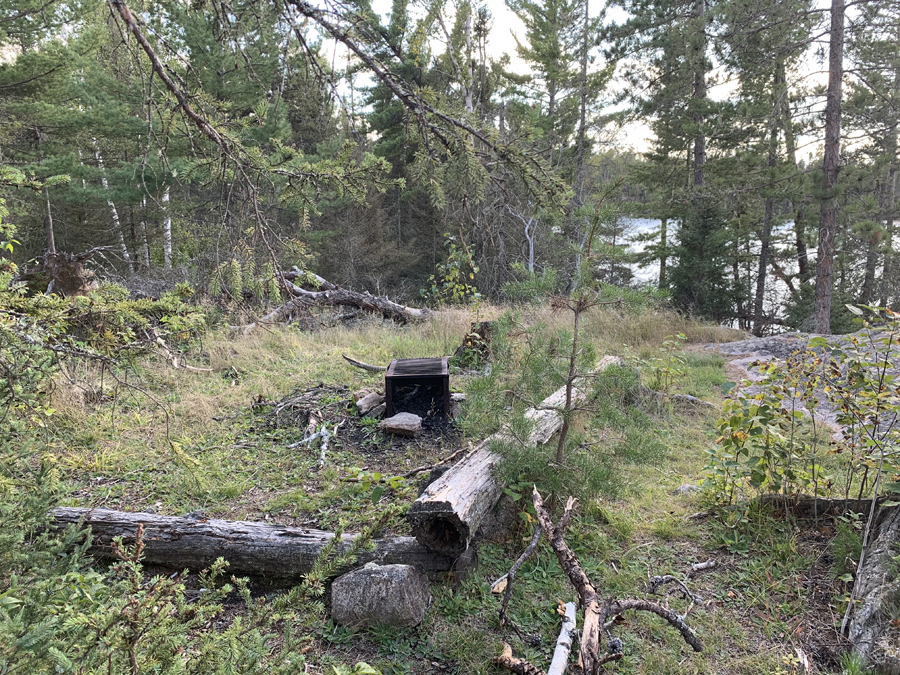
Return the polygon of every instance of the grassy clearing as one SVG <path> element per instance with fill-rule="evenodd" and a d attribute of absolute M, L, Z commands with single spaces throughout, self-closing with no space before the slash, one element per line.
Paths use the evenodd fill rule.
<path fill-rule="evenodd" d="M 120 386 L 114 401 L 111 383 L 90 369 L 69 374 L 53 393 L 58 422 L 48 450 L 69 487 L 67 503 L 175 514 L 201 509 L 211 516 L 331 528 L 341 521 L 358 528 L 371 510 L 371 486 L 340 480 L 361 470 L 397 473 L 447 455 L 468 440 L 457 434 L 434 435 L 414 442 L 385 438 L 372 423 L 352 419 L 342 431 L 320 470 L 311 451 L 285 447 L 302 437 L 306 421 L 301 414 L 272 423 L 270 402 L 318 386 L 317 403 L 336 417 L 350 415 L 353 390 L 380 385 L 381 377 L 351 367 L 339 357 L 343 352 L 365 362 L 385 364 L 392 358 L 452 354 L 475 316 L 453 309 L 421 326 L 403 327 L 380 322 L 308 333 L 287 329 L 262 330 L 248 336 L 213 333 L 190 355 L 189 363 L 213 367 L 214 373 L 175 371 L 162 362 L 141 362 L 127 376 L 140 390 Z M 707 650 L 693 654 L 672 630 L 655 617 L 632 616 L 615 632 L 625 640 L 626 658 L 614 668 L 621 673 L 680 673 L 760 674 L 797 672 L 797 647 L 809 655 L 819 672 L 839 672 L 833 631 L 844 560 L 853 555 L 853 531 L 806 530 L 767 514 L 744 514 L 736 519 L 690 520 L 687 516 L 704 508 L 701 493 L 678 487 L 699 484 L 706 449 L 713 441 L 715 411 L 674 408 L 638 410 L 609 397 L 579 423 L 577 433 L 601 459 L 607 473 L 603 489 L 581 502 L 567 539 L 604 596 L 640 596 L 651 574 L 684 574 L 691 563 L 716 557 L 720 566 L 693 579 L 691 588 L 704 597 L 688 618 Z M 523 520 L 508 542 L 482 544 L 477 569 L 465 579 L 433 586 L 434 603 L 422 627 L 409 631 L 348 629 L 323 620 L 311 635 L 313 672 L 330 672 L 329 664 L 365 660 L 387 673 L 494 673 L 502 639 L 535 663 L 547 665 L 558 629 L 557 602 L 574 598 L 548 546 L 521 569 L 509 609 L 525 640 L 497 623 L 498 597 L 490 595 L 490 582 L 504 573 L 531 537 L 532 527 Z M 585 334 L 597 353 L 626 354 L 645 361 L 655 357 L 667 336 L 684 333 L 687 350 L 677 352 L 681 370 L 670 390 L 718 402 L 726 378 L 721 357 L 689 349 L 692 343 L 728 341 L 736 332 L 700 324 L 666 312 L 601 309 L 586 315 Z M 567 327 L 567 315 L 536 307 L 522 312 L 519 321 L 550 336 Z M 417 487 L 412 480 L 384 493 L 382 501 L 412 501 Z M 476 381 L 470 375 L 453 377 L 453 388 L 469 389 Z M 480 319 L 498 316 L 500 308 L 482 308 Z M 671 607 L 683 612 L 684 601 L 672 597 Z"/>

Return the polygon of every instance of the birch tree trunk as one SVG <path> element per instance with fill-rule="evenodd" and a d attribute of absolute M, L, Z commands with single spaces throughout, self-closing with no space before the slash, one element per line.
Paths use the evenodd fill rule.
<path fill-rule="evenodd" d="M 95 141 L 94 152 L 97 163 L 101 173 L 101 183 L 104 189 L 107 193 L 107 203 L 110 209 L 113 222 L 113 226 L 119 248 L 122 255 L 123 259 L 127 265 L 129 272 L 133 274 L 134 271 L 132 259 L 126 244 L 118 211 L 113 200 L 109 194 L 109 186 L 106 176 L 102 157 L 97 147 Z"/>
<path fill-rule="evenodd" d="M 163 231 L 164 259 L 164 269 L 172 269 L 172 250 L 173 246 L 172 237 L 172 222 L 171 215 L 169 211 L 170 188 L 167 186 L 163 194 L 162 200 L 164 212 Z"/>

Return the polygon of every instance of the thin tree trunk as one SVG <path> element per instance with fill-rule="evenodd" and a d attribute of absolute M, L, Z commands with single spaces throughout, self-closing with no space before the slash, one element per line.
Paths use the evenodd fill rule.
<path fill-rule="evenodd" d="M 754 304 L 754 316 L 753 335 L 762 336 L 766 325 L 763 313 L 771 239 L 774 204 L 774 197 L 768 196 L 765 201 L 763 224 L 760 234 L 760 254 L 758 264 Z M 776 114 L 770 132 L 768 155 L 768 164 L 770 175 L 774 176 L 777 159 L 778 131 Z M 779 81 L 778 74 L 776 71 L 775 80 L 775 87 L 776 107 L 779 94 Z"/>
<path fill-rule="evenodd" d="M 170 188 L 167 186 L 163 194 L 162 200 L 164 212 L 163 233 L 164 257 L 164 269 L 172 269 L 172 222 L 171 215 L 169 211 Z"/>
<path fill-rule="evenodd" d="M 583 186 L 586 127 L 586 119 L 587 85 L 589 41 L 589 0 L 584 0 L 584 7 L 580 83 L 580 115 L 578 133 L 577 150 L 576 194 L 580 201 Z"/>
<path fill-rule="evenodd" d="M 693 158 L 693 186 L 697 191 L 705 186 L 706 138 L 702 128 L 705 118 L 702 108 L 707 97 L 706 68 L 706 57 L 707 43 L 705 31 L 705 15 L 706 11 L 705 0 L 694 0 L 693 15 L 695 19 L 695 28 L 698 32 L 693 63 L 694 73 L 693 97 L 694 109 L 692 119 L 697 128 L 697 134 L 694 139 Z"/>
<path fill-rule="evenodd" d="M 793 128 L 790 105 L 786 83 L 786 73 L 784 61 L 779 59 L 776 72 L 777 81 L 782 87 L 779 94 L 780 98 L 782 126 L 785 137 L 785 143 L 787 155 L 794 167 L 799 171 L 800 169 L 797 160 L 796 140 Z M 794 220 L 795 244 L 799 278 L 802 285 L 809 281 L 810 275 L 808 263 L 808 255 L 805 238 L 804 215 L 805 203 L 802 198 L 796 208 Z"/>
<path fill-rule="evenodd" d="M 101 173 L 101 182 L 104 189 L 107 193 L 107 203 L 110 208 L 113 225 L 120 251 L 130 273 L 134 273 L 132 259 L 126 244 L 118 211 L 113 201 L 109 195 L 109 187 L 104 168 L 102 157 L 98 149 L 95 144 L 94 152 L 97 163 Z"/>
<path fill-rule="evenodd" d="M 845 12 L 844 0 L 832 0 L 829 54 L 829 78 L 825 116 L 825 136 L 823 170 L 825 195 L 821 206 L 818 243 L 814 316 L 814 331 L 821 334 L 831 334 L 830 319 L 833 290 L 834 244 L 836 229 L 837 199 L 835 193 L 838 180 L 840 155 L 842 86 Z"/>
<path fill-rule="evenodd" d="M 141 208 L 140 230 L 142 241 L 142 247 L 143 263 L 146 270 L 149 270 L 151 266 L 151 255 L 149 237 L 146 216 L 146 197 L 142 197 Z"/>
<path fill-rule="evenodd" d="M 467 61 L 466 68 L 465 97 L 465 103 L 466 111 L 471 113 L 474 112 L 474 102 L 473 98 L 474 82 L 474 61 L 472 57 L 472 9 L 470 6 L 465 25 L 466 57 Z"/>
<path fill-rule="evenodd" d="M 892 292 L 896 303 L 898 282 L 897 255 L 894 249 L 895 212 L 898 166 L 897 152 L 898 148 L 898 120 L 897 107 L 900 102 L 900 67 L 895 68 L 892 96 L 893 126 L 889 129 L 885 144 L 885 154 L 889 159 L 889 167 L 885 187 L 884 211 L 882 215 L 885 226 L 884 249 L 884 263 L 880 285 L 881 289 L 881 306 L 885 307 L 889 306 Z"/>
<path fill-rule="evenodd" d="M 46 206 L 45 227 L 47 247 L 48 254 L 56 254 L 56 248 L 53 222 L 51 210 L 51 206 L 48 189 L 45 186 L 44 190 Z"/>
<path fill-rule="evenodd" d="M 668 218 L 661 218 L 660 233 L 660 268 L 658 285 L 661 290 L 667 288 L 667 246 L 668 224 Z"/>

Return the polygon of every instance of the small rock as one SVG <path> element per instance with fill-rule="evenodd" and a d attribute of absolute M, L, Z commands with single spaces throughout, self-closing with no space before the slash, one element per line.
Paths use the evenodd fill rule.
<path fill-rule="evenodd" d="M 414 437 L 420 434 L 422 430 L 422 418 L 415 414 L 402 412 L 381 421 L 380 426 L 383 432 L 399 435 Z"/>
<path fill-rule="evenodd" d="M 364 417 L 379 418 L 383 416 L 386 410 L 386 403 L 382 403 L 365 413 Z"/>
<path fill-rule="evenodd" d="M 356 403 L 358 412 L 360 416 L 364 416 L 371 410 L 375 408 L 384 402 L 384 396 L 379 394 L 376 392 L 372 392 L 357 400 Z"/>
<path fill-rule="evenodd" d="M 368 389 L 364 388 L 364 389 L 359 390 L 353 394 L 354 401 L 358 401 L 368 395 L 372 393 L 372 391 Z"/>
<path fill-rule="evenodd" d="M 332 587 L 332 617 L 335 622 L 342 625 L 367 626 L 384 625 L 398 627 L 414 627 L 421 623 L 431 599 L 428 579 L 422 572 L 410 565 L 393 564 L 380 566 L 374 563 L 368 563 L 362 568 L 343 575 L 334 580 Z"/>
<path fill-rule="evenodd" d="M 454 418 L 459 416 L 461 412 L 461 405 L 465 400 L 465 393 L 452 393 L 450 397 L 450 404 L 449 406 L 450 416 Z"/>
<path fill-rule="evenodd" d="M 678 495 L 682 495 L 691 494 L 700 491 L 701 489 L 699 486 L 690 484 L 683 484 L 674 491 L 674 494 Z"/>

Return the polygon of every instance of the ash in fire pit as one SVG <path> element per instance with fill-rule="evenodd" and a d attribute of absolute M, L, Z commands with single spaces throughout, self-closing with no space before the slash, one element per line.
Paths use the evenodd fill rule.
<path fill-rule="evenodd" d="M 386 413 L 388 417 L 400 412 L 408 412 L 416 414 L 423 418 L 438 413 L 445 417 L 449 416 L 450 397 L 448 360 L 446 356 L 437 358 L 405 359 L 394 359 L 385 374 Z"/>

